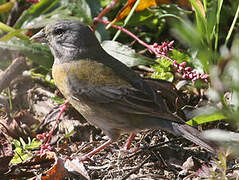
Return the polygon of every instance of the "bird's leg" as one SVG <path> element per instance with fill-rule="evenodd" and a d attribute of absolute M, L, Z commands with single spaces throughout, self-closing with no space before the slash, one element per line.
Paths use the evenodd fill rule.
<path fill-rule="evenodd" d="M 124 149 L 129 150 L 130 148 L 130 146 L 133 140 L 136 135 L 133 133 L 131 133 L 126 142 L 124 146 Z"/>
<path fill-rule="evenodd" d="M 83 161 L 90 160 L 90 157 L 94 155 L 96 153 L 100 151 L 106 147 L 106 146 L 110 145 L 113 141 L 110 139 L 104 143 L 90 152 L 85 155 L 81 157 L 80 156 L 80 161 Z"/>
<path fill-rule="evenodd" d="M 131 146 L 132 141 L 136 135 L 133 133 L 131 133 L 124 146 L 120 151 L 127 153 L 133 153 L 137 151 L 138 151 L 139 148 L 137 147 L 130 149 L 130 144 Z"/>

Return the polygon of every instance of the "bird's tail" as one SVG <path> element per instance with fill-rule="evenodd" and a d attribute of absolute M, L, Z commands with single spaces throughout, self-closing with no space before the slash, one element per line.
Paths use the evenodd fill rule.
<path fill-rule="evenodd" d="M 213 153 L 215 153 L 217 152 L 216 148 L 216 144 L 215 143 L 211 141 L 206 139 L 202 134 L 201 132 L 194 128 L 186 124 L 182 124 L 174 123 L 174 122 L 172 123 L 173 127 L 174 134 L 176 134 L 184 137 L 185 138 L 198 145 Z"/>

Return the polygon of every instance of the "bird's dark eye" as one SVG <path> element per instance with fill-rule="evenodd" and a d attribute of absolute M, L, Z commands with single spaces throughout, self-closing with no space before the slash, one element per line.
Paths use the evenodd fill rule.
<path fill-rule="evenodd" d="M 58 28 L 54 30 L 53 33 L 55 35 L 60 35 L 64 33 L 65 31 L 65 30 L 61 28 Z"/>

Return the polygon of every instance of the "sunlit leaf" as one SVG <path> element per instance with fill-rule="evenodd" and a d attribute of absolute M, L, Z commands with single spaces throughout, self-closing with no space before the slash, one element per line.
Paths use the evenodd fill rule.
<path fill-rule="evenodd" d="M 197 3 L 199 1 L 194 0 L 190 0 L 190 3 L 191 1 L 193 8 L 194 6 L 196 16 L 197 26 L 200 33 L 203 34 L 207 35 L 207 23 L 205 18 L 205 14 L 203 10 L 202 12 L 202 6 Z"/>
<path fill-rule="evenodd" d="M 7 33 L 5 36 L 4 36 L 0 38 L 0 41 L 7 41 L 14 37 L 15 36 L 16 36 L 24 30 L 20 29 L 12 32 Z"/>
<path fill-rule="evenodd" d="M 51 101 L 52 100 L 58 103 L 59 104 L 64 104 L 65 101 L 66 100 L 58 96 L 53 96 L 55 97 L 51 97 Z"/>
<path fill-rule="evenodd" d="M 16 1 L 17 0 L 10 0 L 10 1 L 1 5 L 0 6 L 0 13 L 2 13 L 10 11 L 13 7 Z"/>
<path fill-rule="evenodd" d="M 209 122 L 211 122 L 219 120 L 227 119 L 227 118 L 224 114 L 220 112 L 217 112 L 212 114 L 206 115 L 201 115 L 196 117 L 189 121 L 187 121 L 187 124 L 191 125 L 192 126 L 193 126 Z"/>
<path fill-rule="evenodd" d="M 171 71 L 171 67 L 169 67 L 173 64 L 168 60 L 163 58 L 161 58 L 155 61 L 158 62 L 153 65 L 151 65 L 151 69 L 152 67 L 155 71 L 151 76 L 151 78 L 155 79 L 159 79 L 166 80 L 172 82 L 174 77 Z"/>
<path fill-rule="evenodd" d="M 127 46 L 115 41 L 105 41 L 101 44 L 105 51 L 106 51 L 112 56 L 119 60 L 120 61 L 125 64 L 129 67 L 131 67 L 139 65 L 148 65 L 156 63 L 151 59 L 145 56 L 139 54 L 135 52 L 135 50 Z"/>
<path fill-rule="evenodd" d="M 18 20 L 15 27 L 18 28 L 23 27 L 21 26 L 25 23 L 27 23 L 33 19 L 47 12 L 48 11 L 57 4 L 59 0 L 50 0 L 52 1 L 46 0 L 42 0 L 38 3 L 33 5 L 28 9 L 24 11 Z"/>
<path fill-rule="evenodd" d="M 0 23 L 0 29 L 4 31 L 5 32 L 15 33 L 14 34 L 15 36 L 21 39 L 25 40 L 30 39 L 28 37 L 23 34 L 19 33 L 24 30 L 16 30 L 13 28 L 1 22 Z"/>

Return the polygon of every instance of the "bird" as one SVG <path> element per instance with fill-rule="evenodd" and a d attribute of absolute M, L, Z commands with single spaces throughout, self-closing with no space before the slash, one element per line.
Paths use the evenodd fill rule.
<path fill-rule="evenodd" d="M 195 128 L 188 125 L 178 116 L 170 111 L 163 96 L 159 94 L 153 86 L 150 79 L 145 79 L 124 64 L 107 53 L 102 47 L 91 28 L 77 20 L 69 20 L 63 19 L 47 25 L 36 34 L 31 37 L 31 40 L 47 43 L 54 57 L 54 61 L 52 69 L 52 76 L 57 87 L 63 95 L 76 110 L 91 124 L 101 129 L 109 139 L 101 145 L 81 158 L 82 161 L 87 160 L 96 153 L 117 140 L 123 134 L 130 134 L 129 138 L 124 148 L 129 149 L 132 140 L 137 132 L 146 129 L 159 129 L 167 131 L 177 136 L 181 136 L 215 154 L 215 148 L 212 142 L 208 140 Z"/>

